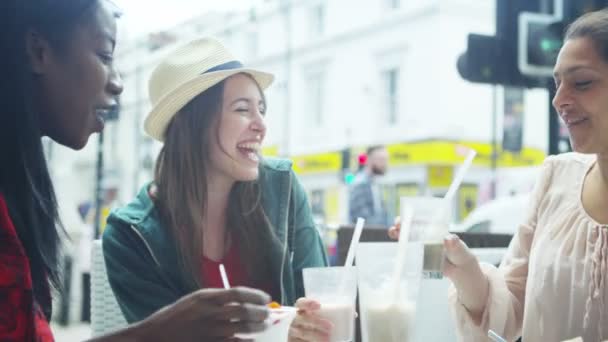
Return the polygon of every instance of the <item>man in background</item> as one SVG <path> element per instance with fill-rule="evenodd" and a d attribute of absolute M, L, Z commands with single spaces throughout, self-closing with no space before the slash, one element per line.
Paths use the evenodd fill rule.
<path fill-rule="evenodd" d="M 388 227 L 392 225 L 393 221 L 389 214 L 381 192 L 380 187 L 375 181 L 377 177 L 382 176 L 386 173 L 388 166 L 388 152 L 384 146 L 380 145 L 368 147 L 366 154 L 366 159 L 364 167 L 356 176 L 349 190 L 349 216 L 351 223 L 355 223 L 357 218 L 361 217 L 365 219 L 367 224 L 379 225 Z"/>

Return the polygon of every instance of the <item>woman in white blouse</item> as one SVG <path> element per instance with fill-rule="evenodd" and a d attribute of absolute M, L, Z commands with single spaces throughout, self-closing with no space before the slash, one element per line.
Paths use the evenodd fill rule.
<path fill-rule="evenodd" d="M 585 15 L 573 23 L 568 29 L 554 69 L 554 75 L 557 91 L 553 100 L 553 105 L 568 128 L 575 153 L 549 157 L 544 163 L 539 181 L 536 186 L 525 222 L 519 227 L 499 268 L 478 262 L 463 242 L 453 235 L 448 236 L 445 241 L 447 259 L 444 274 L 452 280 L 454 286 L 450 289 L 450 299 L 456 319 L 460 339 L 464 341 L 488 341 L 487 332 L 491 329 L 512 342 L 522 335 L 524 341 L 561 341 L 580 336 L 586 341 L 608 340 L 608 72 L 608 9 Z M 395 236 L 396 228 L 392 228 L 391 236 Z"/>

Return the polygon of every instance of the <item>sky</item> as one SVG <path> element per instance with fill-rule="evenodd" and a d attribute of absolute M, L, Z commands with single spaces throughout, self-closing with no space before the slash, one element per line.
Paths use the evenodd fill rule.
<path fill-rule="evenodd" d="M 136 37 L 149 32 L 155 32 L 169 28 L 189 19 L 190 18 L 204 13 L 211 10 L 219 10 L 246 9 L 259 1 L 256 0 L 111 0 L 124 12 L 118 25 L 125 25 L 129 37 Z"/>

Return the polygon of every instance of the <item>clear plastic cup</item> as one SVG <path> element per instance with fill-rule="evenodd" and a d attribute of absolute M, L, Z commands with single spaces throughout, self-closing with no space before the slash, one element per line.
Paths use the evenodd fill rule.
<path fill-rule="evenodd" d="M 398 243 L 380 242 L 378 243 L 360 243 L 358 247 L 356 261 L 358 273 L 359 301 L 362 338 L 362 342 L 402 342 L 413 341 L 417 298 L 420 286 L 423 254 L 423 246 L 421 242 L 408 243 L 406 258 L 398 283 L 393 280 L 394 269 L 397 257 Z"/>
<path fill-rule="evenodd" d="M 424 253 L 423 270 L 426 276 L 433 278 L 442 278 L 442 274 L 444 254 L 443 238 L 448 234 L 451 210 L 449 206 L 443 198 L 431 197 L 402 197 L 402 203 L 411 206 L 413 210 L 413 216 L 410 235 L 410 241 L 422 241 L 424 244 Z"/>
<path fill-rule="evenodd" d="M 292 322 L 297 314 L 297 308 L 286 306 L 281 306 L 283 307 L 270 309 L 270 314 L 266 321 L 268 328 L 262 332 L 249 334 L 235 334 L 235 337 L 245 340 L 252 340 L 256 342 L 279 342 L 283 341 L 287 342 L 288 340 L 289 329 Z"/>
<path fill-rule="evenodd" d="M 357 275 L 355 267 L 321 267 L 319 268 L 307 268 L 303 270 L 303 277 L 306 297 L 317 301 L 322 305 L 318 315 L 328 320 L 334 325 L 330 337 L 330 342 L 343 342 L 354 341 L 355 327 L 355 309 L 357 290 Z"/>

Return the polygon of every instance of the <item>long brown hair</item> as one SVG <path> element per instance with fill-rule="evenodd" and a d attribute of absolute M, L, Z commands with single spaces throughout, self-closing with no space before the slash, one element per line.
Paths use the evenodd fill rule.
<path fill-rule="evenodd" d="M 205 286 L 205 280 L 202 276 L 203 238 L 203 217 L 207 209 L 208 175 L 210 161 L 209 157 L 213 128 L 217 133 L 221 123 L 219 119 L 222 108 L 224 82 L 220 82 L 197 96 L 179 111 L 171 121 L 166 131 L 164 143 L 156 162 L 155 179 L 158 190 L 156 202 L 160 213 L 161 221 L 173 237 L 179 254 L 180 272 L 185 283 L 194 290 Z M 227 232 L 232 234 L 233 243 L 237 243 L 241 259 L 245 266 L 249 277 L 257 284 L 267 284 L 272 277 L 269 267 L 269 243 L 273 243 L 274 237 L 271 231 L 269 222 L 261 204 L 261 191 L 259 181 L 236 182 L 229 195 L 227 211 Z M 219 144 L 219 134 L 215 135 Z"/>

